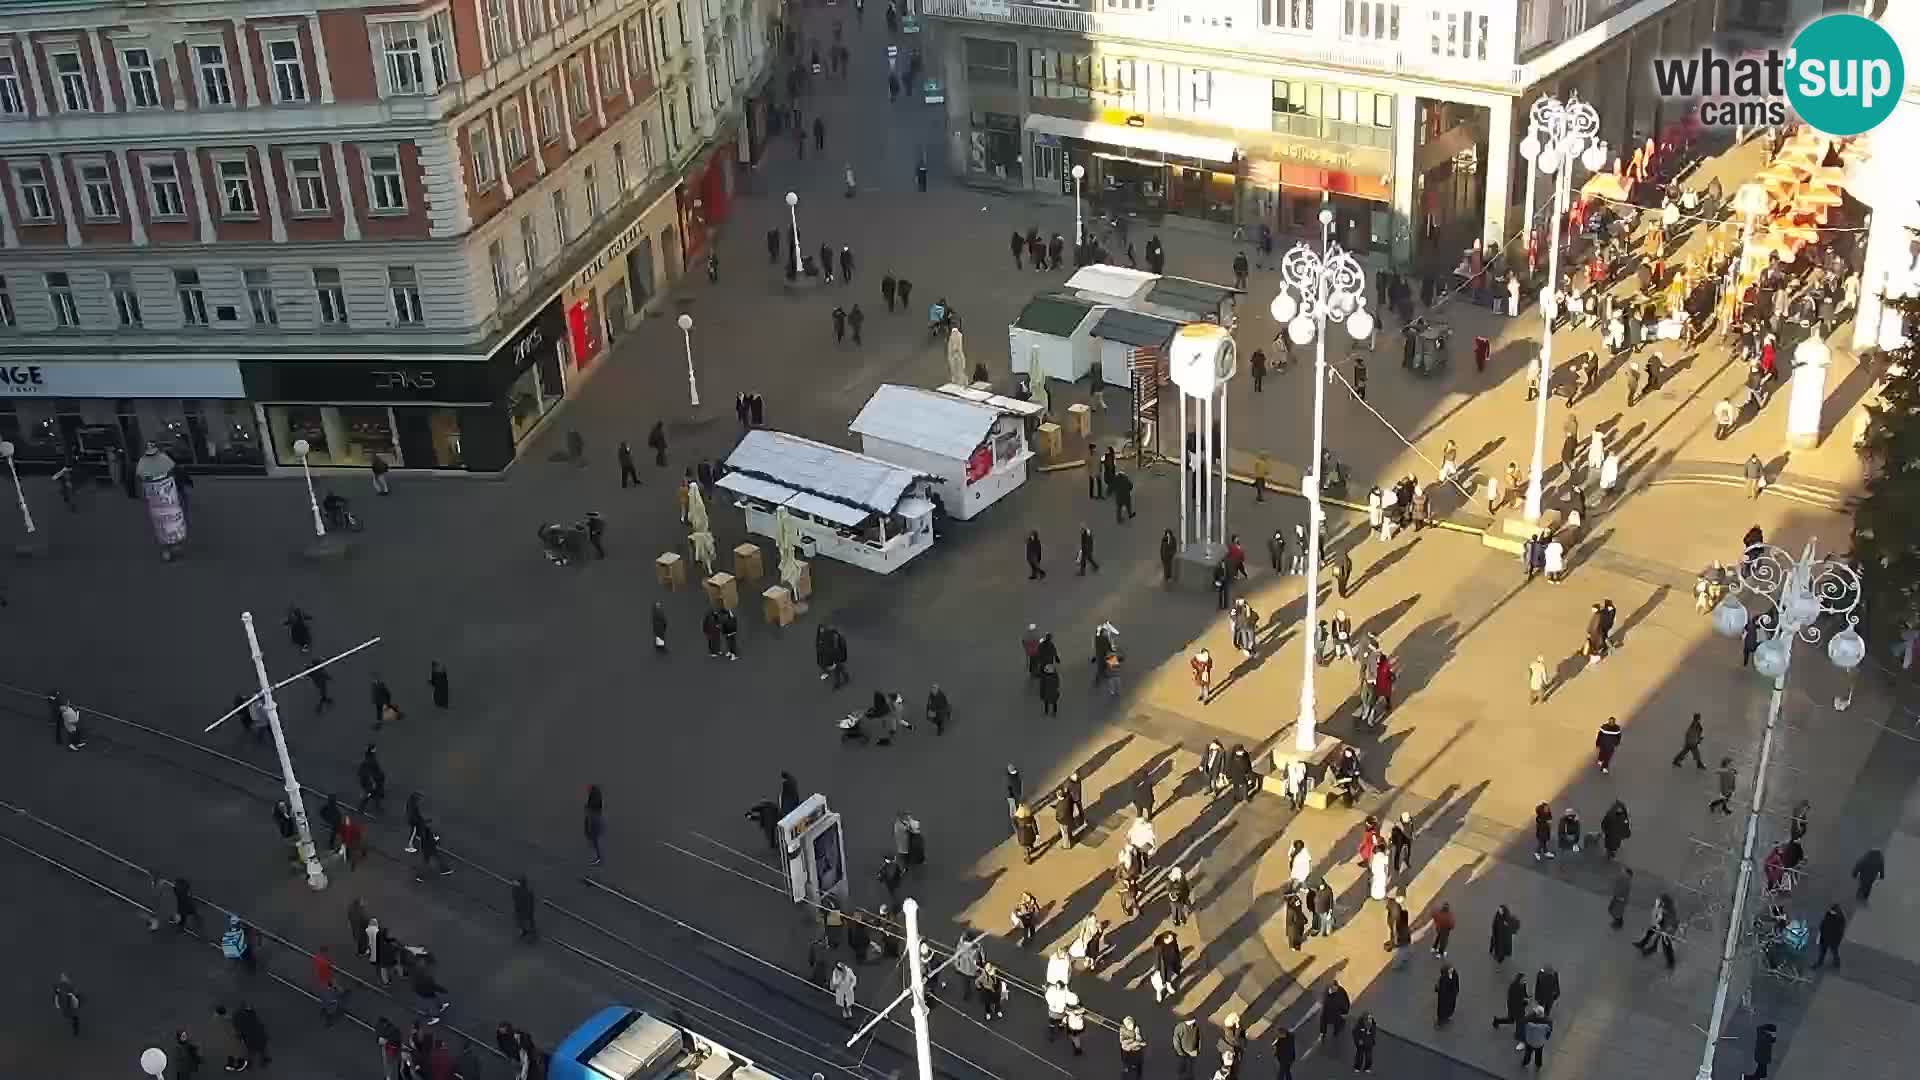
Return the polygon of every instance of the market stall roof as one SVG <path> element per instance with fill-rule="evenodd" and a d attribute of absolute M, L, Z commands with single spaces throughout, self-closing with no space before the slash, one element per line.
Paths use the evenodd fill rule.
<path fill-rule="evenodd" d="M 743 496 L 769 503 L 776 506 L 784 504 L 796 494 L 792 489 L 739 472 L 728 472 L 717 481 L 717 486 Z"/>
<path fill-rule="evenodd" d="M 1167 347 L 1182 325 L 1179 321 L 1141 312 L 1118 308 L 1111 308 L 1102 313 L 1090 331 L 1092 336 L 1136 347 Z"/>
<path fill-rule="evenodd" d="M 1060 338 L 1070 337 L 1095 305 L 1088 301 L 1068 296 L 1045 294 L 1031 299 L 1014 320 L 1013 327 Z"/>
<path fill-rule="evenodd" d="M 1022 417 L 1035 417 L 1045 412 L 1045 407 L 1035 402 L 1000 395 L 972 386 L 964 386 L 953 383 L 946 383 L 937 388 L 938 392 L 988 406 L 1007 414 Z"/>
<path fill-rule="evenodd" d="M 932 453 L 943 458 L 965 460 L 988 437 L 1000 414 L 993 407 L 922 389 L 895 384 L 882 384 L 848 427 L 851 432 Z"/>
<path fill-rule="evenodd" d="M 891 513 L 908 487 L 917 479 L 918 473 L 862 454 L 777 431 L 757 430 L 747 433 L 726 461 L 729 470 L 795 492 L 784 502 L 795 510 L 839 521 L 856 510 L 882 514 Z M 863 513 L 841 523 L 853 524 L 865 517 Z M 824 508 L 829 505 L 838 507 L 836 519 Z"/>
<path fill-rule="evenodd" d="M 868 515 L 865 511 L 803 492 L 795 494 L 785 505 L 791 510 L 810 515 L 846 527 L 858 526 Z"/>
<path fill-rule="evenodd" d="M 1066 289 L 1093 292 L 1115 297 L 1132 298 L 1156 280 L 1156 275 L 1146 271 L 1107 264 L 1096 264 L 1079 269 L 1065 283 Z"/>
<path fill-rule="evenodd" d="M 1231 287 L 1178 277 L 1162 276 L 1148 291 L 1144 298 L 1149 303 L 1202 315 L 1216 315 L 1222 302 L 1242 291 Z"/>

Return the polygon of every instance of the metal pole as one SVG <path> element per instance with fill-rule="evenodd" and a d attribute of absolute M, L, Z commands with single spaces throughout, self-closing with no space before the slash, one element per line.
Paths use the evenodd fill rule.
<path fill-rule="evenodd" d="M 1534 244 L 1537 168 L 1533 160 L 1526 160 L 1527 177 L 1525 187 L 1526 211 L 1524 240 L 1529 276 L 1537 272 L 1534 257 Z M 1539 136 L 1538 127 L 1529 121 L 1529 134 L 1538 143 Z"/>
<path fill-rule="evenodd" d="M 1783 621 L 1775 636 L 1786 648 L 1786 666 L 1775 680 L 1754 781 L 1740 867 L 1718 970 L 1714 997 L 1702 1060 L 1695 1080 L 1713 1080 L 1713 1068 L 1731 986 L 1733 966 L 1745 925 L 1745 904 L 1750 885 L 1774 734 L 1782 710 L 1787 677 L 1791 662 L 1793 633 L 1788 631 Z"/>
<path fill-rule="evenodd" d="M 685 346 L 689 387 L 690 405 L 695 408 L 699 407 L 700 403 L 695 374 L 691 347 L 690 330 L 683 330 L 683 337 L 685 341 Z"/>
<path fill-rule="evenodd" d="M 243 612 L 241 616 L 269 727 L 282 771 L 286 797 L 296 825 L 298 852 L 304 863 L 309 887 L 317 891 L 327 888 L 328 881 L 319 859 L 304 806 L 303 795 L 294 773 L 272 689 L 251 613 Z"/>
<path fill-rule="evenodd" d="M 1073 179 L 1074 187 L 1075 237 L 1076 253 L 1084 243 L 1081 213 L 1081 180 L 1077 177 Z"/>
<path fill-rule="evenodd" d="M 1543 508 L 1544 458 L 1550 382 L 1552 367 L 1553 319 L 1567 299 L 1553 291 L 1554 301 L 1550 308 L 1543 304 L 1543 340 L 1539 359 L 1538 382 L 1539 393 L 1536 402 L 1536 428 L 1534 433 L 1532 462 L 1524 512 L 1527 522 L 1539 521 Z M 1562 220 L 1566 211 L 1566 186 L 1574 165 L 1569 155 L 1563 153 L 1568 141 L 1560 138 L 1551 148 L 1561 159 L 1560 168 L 1554 179 L 1554 194 L 1550 238 L 1547 291 L 1557 290 L 1559 253 Z"/>
<path fill-rule="evenodd" d="M 913 1019 L 917 1067 L 919 1080 L 933 1080 L 930 1047 L 930 1037 L 921 952 L 921 938 L 917 919 L 918 903 L 912 897 L 902 902 L 902 911 L 905 924 L 912 997 L 911 1015 Z"/>
<path fill-rule="evenodd" d="M 1219 510 L 1219 539 L 1224 548 L 1228 538 L 1227 509 L 1230 479 L 1230 470 L 1228 458 L 1230 443 L 1228 439 L 1227 396 L 1227 384 L 1223 383 L 1218 392 L 1219 399 L 1220 455 L 1221 466 Z"/>
<path fill-rule="evenodd" d="M 1328 374 L 1326 364 L 1326 303 L 1327 275 L 1324 263 L 1328 250 L 1330 225 L 1322 222 L 1322 269 L 1316 285 L 1316 337 L 1313 448 L 1306 493 L 1308 498 L 1306 603 L 1304 623 L 1307 645 L 1302 651 L 1303 659 L 1299 712 L 1296 722 L 1295 750 L 1303 754 L 1310 754 L 1317 745 L 1317 711 L 1315 687 L 1317 614 L 1317 587 L 1321 556 L 1320 541 L 1322 464 L 1324 451 L 1324 412 Z"/>
<path fill-rule="evenodd" d="M 802 273 L 803 269 L 804 258 L 802 254 L 802 248 L 799 237 L 797 223 L 797 201 L 789 204 L 791 232 L 793 238 L 796 274 Z"/>
<path fill-rule="evenodd" d="M 314 489 L 307 455 L 301 455 L 301 462 L 309 500 L 316 537 L 324 538 L 327 534 L 324 522 Z"/>
<path fill-rule="evenodd" d="M 1180 486 L 1180 534 L 1182 548 L 1186 547 L 1190 540 L 1189 523 L 1188 475 L 1193 465 L 1187 448 L 1188 418 L 1188 398 L 1184 391 L 1176 386 L 1180 433 L 1176 450 L 1179 460 Z"/>
<path fill-rule="evenodd" d="M 14 457 L 12 453 L 7 453 L 6 459 L 15 489 L 19 508 L 22 515 L 25 532 L 30 535 L 36 533 L 36 527 L 31 515 L 17 471 Z"/>

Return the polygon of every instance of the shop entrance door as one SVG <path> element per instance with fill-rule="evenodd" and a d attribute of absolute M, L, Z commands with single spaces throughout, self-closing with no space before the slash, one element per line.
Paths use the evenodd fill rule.
<path fill-rule="evenodd" d="M 617 282 L 603 294 L 602 307 L 605 323 L 605 340 L 608 347 L 612 347 L 624 330 L 628 315 L 627 293 L 623 282 Z"/>
<path fill-rule="evenodd" d="M 397 429 L 397 439 L 401 466 L 412 468 L 435 468 L 438 464 L 429 415 L 430 410 L 423 407 L 401 407 L 393 408 Z"/>
<path fill-rule="evenodd" d="M 641 236 L 635 251 L 627 255 L 627 279 L 631 293 L 632 309 L 643 310 L 655 291 L 654 249 L 652 236 Z"/>

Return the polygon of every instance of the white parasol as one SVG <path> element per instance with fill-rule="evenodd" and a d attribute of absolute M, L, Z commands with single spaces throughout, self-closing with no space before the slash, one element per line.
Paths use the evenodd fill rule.
<path fill-rule="evenodd" d="M 1046 376 L 1035 369 L 1030 374 L 1031 401 L 1040 407 L 1043 415 L 1050 410 L 1050 402 L 1046 386 Z"/>
<path fill-rule="evenodd" d="M 780 580 L 791 589 L 796 589 L 801 570 L 797 550 L 799 538 L 799 532 L 788 509 L 782 505 L 775 512 L 774 540 L 778 554 L 777 566 Z"/>
<path fill-rule="evenodd" d="M 701 532 L 710 529 L 710 519 L 699 484 L 688 484 L 687 523 L 691 532 Z"/>
<path fill-rule="evenodd" d="M 949 372 L 949 381 L 960 386 L 969 384 L 969 372 L 966 361 L 961 331 L 956 327 L 949 332 L 946 349 L 947 361 Z"/>

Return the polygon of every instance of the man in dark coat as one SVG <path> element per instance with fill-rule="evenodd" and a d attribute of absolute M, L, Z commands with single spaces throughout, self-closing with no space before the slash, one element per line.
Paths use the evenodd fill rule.
<path fill-rule="evenodd" d="M 1829 906 L 1819 925 L 1818 946 L 1818 954 L 1813 967 L 1820 968 L 1823 964 L 1830 954 L 1837 969 L 1841 964 L 1840 947 L 1846 929 L 1847 919 L 1838 903 Z"/>
<path fill-rule="evenodd" d="M 1436 1026 L 1443 1026 L 1449 1023 L 1456 1009 L 1460 986 L 1458 971 L 1449 963 L 1443 963 L 1435 985 L 1436 1001 Z"/>
<path fill-rule="evenodd" d="M 1134 810 L 1144 819 L 1151 820 L 1155 806 L 1154 782 L 1150 769 L 1142 769 L 1134 779 L 1132 799 Z"/>
<path fill-rule="evenodd" d="M 1088 527 L 1083 525 L 1080 531 L 1079 540 L 1079 550 L 1077 576 L 1084 576 L 1089 566 L 1097 573 L 1100 569 L 1100 565 L 1094 556 L 1093 545 L 1093 535 Z"/>
<path fill-rule="evenodd" d="M 1534 983 L 1534 1001 L 1540 1008 L 1544 1016 L 1550 1018 L 1555 1003 L 1561 995 L 1560 981 L 1556 969 L 1551 965 L 1545 965 L 1537 972 Z"/>
<path fill-rule="evenodd" d="M 1025 556 L 1030 571 L 1028 580 L 1043 580 L 1046 576 L 1046 572 L 1041 565 L 1043 550 L 1037 531 L 1030 531 L 1025 543 Z"/>
<path fill-rule="evenodd" d="M 1016 229 L 1011 235 L 1010 250 L 1017 271 L 1024 269 L 1022 257 L 1027 245 L 1025 237 Z"/>
<path fill-rule="evenodd" d="M 1323 993 L 1320 1029 L 1320 1037 L 1324 1042 L 1330 1031 L 1335 1038 L 1342 1034 L 1351 1005 L 1349 995 L 1338 982 L 1334 980 Z"/>
<path fill-rule="evenodd" d="M 1523 972 L 1517 972 L 1509 984 L 1506 993 L 1506 1015 L 1493 1017 L 1492 1026 L 1497 1027 L 1509 1025 L 1513 1026 L 1517 1037 L 1520 1025 L 1524 1020 L 1529 1000 L 1529 996 L 1526 978 Z"/>

